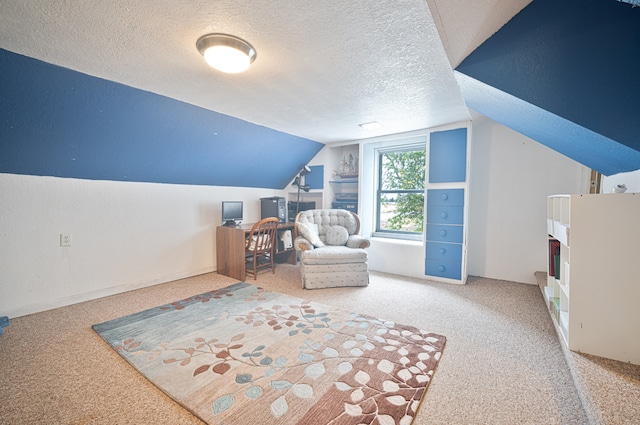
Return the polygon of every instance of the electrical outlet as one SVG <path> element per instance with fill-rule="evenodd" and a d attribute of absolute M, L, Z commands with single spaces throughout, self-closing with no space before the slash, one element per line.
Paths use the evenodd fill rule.
<path fill-rule="evenodd" d="M 71 234 L 60 234 L 60 246 L 62 247 L 66 247 L 71 246 Z"/>

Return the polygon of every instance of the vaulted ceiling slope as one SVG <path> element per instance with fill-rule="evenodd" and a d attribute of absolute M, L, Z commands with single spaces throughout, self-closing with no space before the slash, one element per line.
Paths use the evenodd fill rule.
<path fill-rule="evenodd" d="M 166 97 L 74 71 L 0 49 L 0 173 L 4 173 L 98 180 L 284 189 L 299 169 L 320 151 L 322 144 L 267 128 Z"/>
<path fill-rule="evenodd" d="M 0 2 L 0 49 L 209 110 L 223 115 L 206 120 L 207 126 L 217 126 L 233 117 L 266 129 L 273 148 L 282 150 L 281 140 L 310 148 L 306 154 L 290 160 L 290 177 L 320 144 L 367 138 L 433 127 L 471 119 L 468 106 L 606 175 L 640 168 L 638 107 L 640 62 L 638 33 L 640 8 L 615 0 L 467 0 L 329 0 L 323 2 L 279 0 L 264 2 L 252 0 L 166 0 L 61 2 L 53 0 Z M 259 55 L 248 72 L 233 76 L 212 71 L 194 46 L 198 37 L 209 32 L 229 32 L 251 41 Z M 184 157 L 174 163 L 190 164 L 180 140 L 167 140 L 169 150 Z M 216 137 L 220 146 L 243 144 L 239 151 L 250 151 L 251 144 L 236 138 Z M 374 119 L 384 124 L 380 130 L 366 131 L 357 125 Z M 44 135 L 38 143 L 28 139 L 32 153 L 50 139 Z M 78 137 L 76 148 L 100 157 Z M 217 184 L 212 180 L 196 178 L 204 184 Z M 67 73 L 68 81 L 75 81 L 76 75 Z M 204 137 L 201 149 L 210 150 Z M 128 91 L 132 99 L 140 94 Z"/>
<path fill-rule="evenodd" d="M 0 2 L 0 48 L 49 63 L 175 99 L 292 135 L 322 143 L 339 142 L 421 129 L 471 119 L 455 79 L 426 0 L 333 0 L 315 1 L 197 0 L 81 1 L 32 0 Z M 196 48 L 197 38 L 212 32 L 229 33 L 249 41 L 257 51 L 257 58 L 247 72 L 234 75 L 220 73 L 207 66 Z M 465 0 L 454 7 L 480 9 L 483 5 L 524 0 Z M 368 132 L 358 125 L 375 120 L 384 124 L 380 130 Z M 483 39 L 466 39 L 462 45 L 479 45 Z M 491 32 L 512 17 L 499 14 L 503 18 Z"/>
<path fill-rule="evenodd" d="M 535 0 L 467 57 L 456 69 L 456 77 L 469 107 L 581 163 L 606 175 L 640 169 L 640 47 L 640 9 L 616 0 Z"/>
<path fill-rule="evenodd" d="M 324 144 L 402 133 L 471 119 L 450 64 L 457 63 L 525 6 L 531 0 L 327 0 L 323 1 L 189 0 L 94 0 L 84 1 L 33 0 L 0 2 L 0 172 L 135 181 L 242 186 L 283 188 L 303 164 L 307 163 Z M 232 33 L 251 42 L 259 54 L 247 73 L 232 75 L 219 73 L 208 67 L 194 45 L 199 37 L 210 32 Z M 384 127 L 371 131 L 363 130 L 358 124 L 378 120 Z"/>

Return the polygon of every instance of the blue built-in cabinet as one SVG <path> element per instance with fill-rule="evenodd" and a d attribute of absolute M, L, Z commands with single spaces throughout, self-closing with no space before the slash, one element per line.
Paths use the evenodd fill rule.
<path fill-rule="evenodd" d="M 430 133 L 428 145 L 428 173 L 426 211 L 425 275 L 435 279 L 462 283 L 466 283 L 466 229 L 468 158 L 468 133 L 467 127 Z"/>
<path fill-rule="evenodd" d="M 453 130 L 435 132 L 430 134 L 429 151 L 429 183 L 433 183 L 466 182 L 467 156 L 467 128 L 461 128 Z"/>
<path fill-rule="evenodd" d="M 462 244 L 464 240 L 464 189 L 428 189 L 427 194 L 427 235 L 425 268 L 427 275 L 461 280 L 462 274 Z"/>

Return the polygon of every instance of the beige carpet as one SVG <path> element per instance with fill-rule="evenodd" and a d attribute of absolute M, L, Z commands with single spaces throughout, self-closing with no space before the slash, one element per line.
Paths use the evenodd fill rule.
<path fill-rule="evenodd" d="M 279 265 L 275 274 L 260 274 L 257 283 L 279 292 L 429 330 L 447 336 L 446 355 L 442 357 L 436 375 L 419 409 L 414 425 L 443 424 L 585 424 L 588 420 L 539 290 L 537 286 L 470 277 L 468 285 L 453 285 L 372 273 L 370 286 L 363 288 L 342 288 L 307 291 L 300 288 L 297 266 Z M 14 319 L 0 337 L 0 424 L 202 424 L 199 420 L 164 394 L 127 364 L 91 329 L 91 325 L 232 284 L 236 280 L 212 273 Z M 608 422 L 608 413 L 604 412 L 604 423 L 634 423 L 636 416 L 628 416 L 628 409 L 637 413 L 637 403 L 616 411 L 618 422 Z"/>

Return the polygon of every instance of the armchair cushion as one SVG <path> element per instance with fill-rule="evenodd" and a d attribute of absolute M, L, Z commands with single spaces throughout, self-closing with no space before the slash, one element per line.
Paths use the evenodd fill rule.
<path fill-rule="evenodd" d="M 350 236 L 358 233 L 359 229 L 359 222 L 357 217 L 351 213 L 345 210 L 335 209 L 319 209 L 315 210 L 308 210 L 300 212 L 296 220 L 296 224 L 299 234 L 310 242 L 314 242 L 305 237 L 301 229 L 303 228 L 305 223 L 309 223 L 317 225 L 318 234 L 321 241 L 326 244 L 326 237 L 327 233 L 332 226 L 339 226 L 345 228 Z"/>
<path fill-rule="evenodd" d="M 330 227 L 327 231 L 326 236 L 325 234 L 326 245 L 338 246 L 342 246 L 346 245 L 349 237 L 349 233 L 345 227 L 335 225 Z"/>
<path fill-rule="evenodd" d="M 367 263 L 367 253 L 363 250 L 349 248 L 345 246 L 326 246 L 321 249 L 316 249 L 305 252 L 304 265 L 323 264 L 342 264 L 363 263 Z"/>
<path fill-rule="evenodd" d="M 304 238 L 308 240 L 313 246 L 318 247 L 323 247 L 325 244 L 320 240 L 318 232 L 318 225 L 314 223 L 298 223 L 298 229 Z"/>

